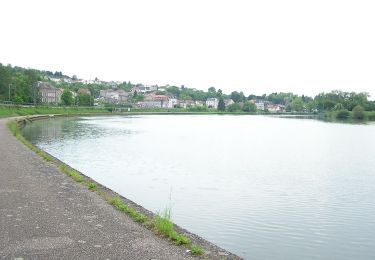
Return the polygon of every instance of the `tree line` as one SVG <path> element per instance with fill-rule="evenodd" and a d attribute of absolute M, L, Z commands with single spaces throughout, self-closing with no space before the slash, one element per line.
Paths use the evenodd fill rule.
<path fill-rule="evenodd" d="M 247 96 L 241 91 L 234 91 L 229 94 L 225 94 L 222 90 L 211 87 L 206 91 L 185 87 L 169 86 L 163 91 L 158 91 L 157 94 L 165 94 L 172 95 L 181 100 L 205 101 L 209 98 L 217 98 L 219 102 L 218 110 L 226 110 L 231 112 L 241 110 L 248 112 L 252 112 L 257 109 L 250 100 L 255 100 L 258 102 L 266 102 L 285 106 L 287 111 L 304 112 L 321 112 L 334 111 L 341 112 L 344 116 L 347 111 L 353 112 L 354 107 L 361 108 L 365 111 L 375 111 L 375 101 L 369 101 L 369 94 L 365 92 L 346 92 L 339 90 L 335 90 L 328 93 L 320 93 L 314 97 L 305 96 L 305 95 L 300 96 L 292 93 L 278 93 L 264 94 L 260 96 L 251 94 Z M 0 100 L 5 101 L 10 101 L 18 103 L 34 103 L 36 96 L 36 87 L 38 81 L 48 81 L 49 77 L 66 78 L 70 78 L 61 72 L 42 71 L 33 69 L 27 69 L 15 66 L 0 64 Z M 67 105 L 72 104 L 93 105 L 92 99 L 99 96 L 100 90 L 104 89 L 108 89 L 108 85 L 96 83 L 86 84 L 79 82 L 68 83 L 66 82 L 57 83 L 50 80 L 50 83 L 65 90 L 62 95 L 63 103 Z M 90 90 L 91 98 L 81 94 L 75 101 L 70 94 L 70 91 L 77 93 L 80 88 L 86 88 Z M 115 87 L 127 91 L 136 85 L 125 81 Z M 225 107 L 224 100 L 232 99 L 235 103 Z M 142 95 L 138 93 L 134 100 L 142 100 Z"/>

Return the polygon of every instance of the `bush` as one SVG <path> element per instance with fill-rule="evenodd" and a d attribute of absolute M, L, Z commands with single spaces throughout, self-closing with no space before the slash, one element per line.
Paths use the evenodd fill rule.
<path fill-rule="evenodd" d="M 350 115 L 350 113 L 347 109 L 343 109 L 339 111 L 338 111 L 336 115 L 336 119 L 348 119 Z"/>
<path fill-rule="evenodd" d="M 358 105 L 354 107 L 352 111 L 353 113 L 353 118 L 356 119 L 360 120 L 364 119 L 365 115 L 365 112 L 363 107 L 359 105 Z"/>
<path fill-rule="evenodd" d="M 237 103 L 235 103 L 227 106 L 227 110 L 228 112 L 232 112 L 241 111 L 241 106 Z"/>
<path fill-rule="evenodd" d="M 243 106 L 243 111 L 246 112 L 256 112 L 257 108 L 255 104 L 251 102 L 245 102 Z"/>

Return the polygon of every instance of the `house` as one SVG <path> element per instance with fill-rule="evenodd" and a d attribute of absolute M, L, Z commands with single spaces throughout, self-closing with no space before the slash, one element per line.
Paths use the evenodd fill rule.
<path fill-rule="evenodd" d="M 203 107 L 204 103 L 201 101 L 195 101 L 195 106 L 198 107 Z"/>
<path fill-rule="evenodd" d="M 130 91 L 133 95 L 135 92 L 143 94 L 155 91 L 157 90 L 157 86 L 155 85 L 145 85 L 139 84 L 137 85 L 130 90 Z"/>
<path fill-rule="evenodd" d="M 167 107 L 170 108 L 174 108 L 178 105 L 178 101 L 177 98 L 173 97 L 169 97 L 168 100 L 168 102 Z"/>
<path fill-rule="evenodd" d="M 45 82 L 40 82 L 40 80 L 37 84 L 38 92 L 38 96 L 39 100 L 41 103 L 56 104 L 60 103 L 62 91 L 60 89 L 56 88 L 50 84 Z"/>
<path fill-rule="evenodd" d="M 279 113 L 284 111 L 285 110 L 285 106 L 274 104 L 267 104 L 267 110 L 271 113 Z"/>
<path fill-rule="evenodd" d="M 137 103 L 138 107 L 145 108 L 167 108 L 169 103 L 168 98 L 168 96 L 164 95 L 159 95 L 154 93 L 144 94 L 144 101 L 140 102 Z"/>
<path fill-rule="evenodd" d="M 261 101 L 255 100 L 250 100 L 250 102 L 256 105 L 257 110 L 263 110 L 261 111 L 265 110 L 265 103 Z"/>
<path fill-rule="evenodd" d="M 161 108 L 163 107 L 163 103 L 160 101 L 148 100 L 144 100 L 146 101 L 139 102 L 137 103 L 138 107 L 143 108 Z"/>
<path fill-rule="evenodd" d="M 213 108 L 217 109 L 218 105 L 218 99 L 216 98 L 208 98 L 206 101 L 206 106 L 209 108 Z"/>
<path fill-rule="evenodd" d="M 129 98 L 130 95 L 131 94 L 122 89 L 115 90 L 113 89 L 107 89 L 105 90 L 100 90 L 100 92 L 99 96 L 104 100 L 109 103 L 115 103 L 115 104 L 127 102 Z"/>
<path fill-rule="evenodd" d="M 231 105 L 235 103 L 232 99 L 226 99 L 224 100 L 225 106 Z"/>
<path fill-rule="evenodd" d="M 182 108 L 186 109 L 188 105 L 187 102 L 188 101 L 180 100 L 178 101 L 178 105 L 181 109 Z"/>

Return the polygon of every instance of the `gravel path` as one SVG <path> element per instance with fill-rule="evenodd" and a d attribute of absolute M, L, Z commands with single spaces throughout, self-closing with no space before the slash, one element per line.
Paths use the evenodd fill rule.
<path fill-rule="evenodd" d="M 185 252 L 187 248 L 175 246 L 166 240 L 155 235 L 149 230 L 135 223 L 127 216 L 117 211 L 96 194 L 87 190 L 84 186 L 76 183 L 70 178 L 60 172 L 57 167 L 44 161 L 12 136 L 6 127 L 6 119 L 0 119 L 0 259 L 187 259 L 192 258 Z"/>

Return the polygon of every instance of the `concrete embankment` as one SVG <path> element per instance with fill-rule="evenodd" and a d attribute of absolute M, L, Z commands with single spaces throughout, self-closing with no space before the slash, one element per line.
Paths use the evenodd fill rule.
<path fill-rule="evenodd" d="M 128 216 L 116 210 L 101 197 L 94 192 L 89 191 L 86 187 L 75 182 L 71 178 L 60 172 L 56 164 L 46 162 L 12 136 L 6 126 L 6 119 L 0 119 L 0 243 L 0 259 L 153 259 L 193 259 L 184 246 L 176 246 L 166 239 L 154 234 L 154 232 L 135 222 Z M 222 258 L 238 259 L 238 257 L 219 248 L 202 239 L 202 245 L 208 253 L 205 257 L 217 259 Z"/>

